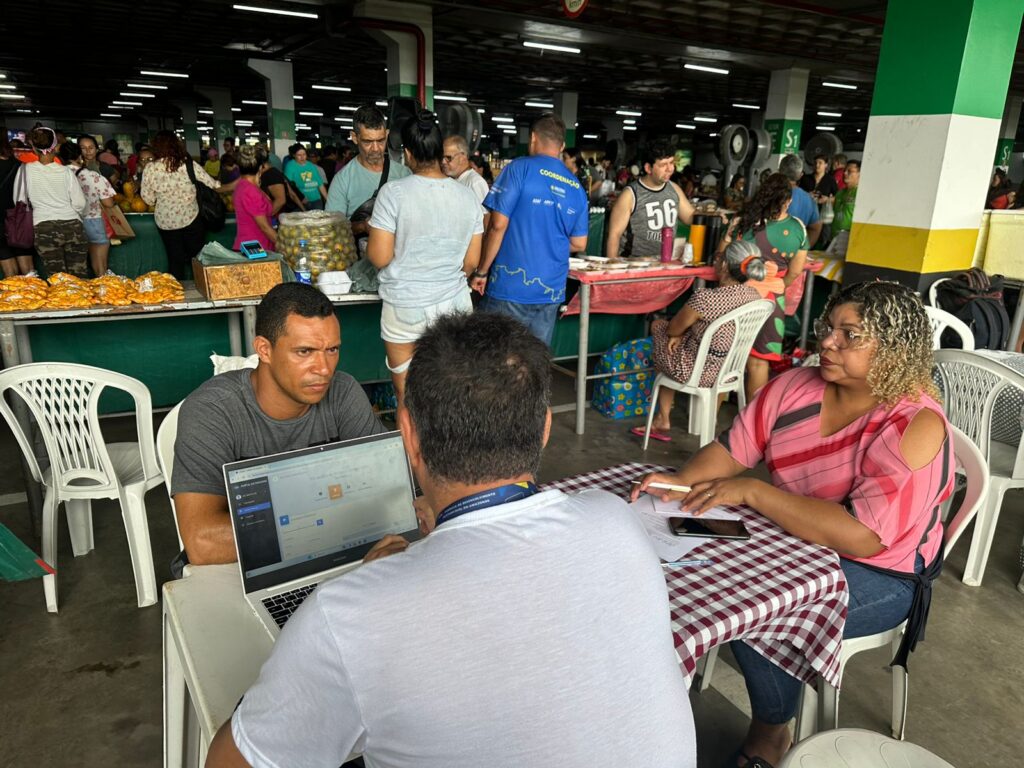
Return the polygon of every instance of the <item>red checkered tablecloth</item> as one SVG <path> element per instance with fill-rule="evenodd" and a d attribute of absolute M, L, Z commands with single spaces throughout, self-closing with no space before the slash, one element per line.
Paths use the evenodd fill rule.
<path fill-rule="evenodd" d="M 849 593 L 836 553 L 792 536 L 753 510 L 736 508 L 752 537 L 747 541 L 712 540 L 693 550 L 692 557 L 714 560 L 711 566 L 666 570 L 675 645 L 688 684 L 695 672 L 697 659 L 714 647 L 740 638 L 775 664 L 806 683 L 813 683 L 817 674 L 838 688 L 839 655 Z M 597 487 L 628 498 L 631 481 L 648 472 L 669 470 L 665 467 L 640 463 L 625 463 L 549 483 L 543 486 L 570 492 Z"/>

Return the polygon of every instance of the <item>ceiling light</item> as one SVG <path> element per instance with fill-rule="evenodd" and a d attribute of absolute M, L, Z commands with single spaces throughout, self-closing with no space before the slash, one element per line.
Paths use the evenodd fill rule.
<path fill-rule="evenodd" d="M 443 94 L 439 94 L 435 93 L 433 98 L 438 101 L 462 102 L 466 102 L 467 98 L 463 96 Z"/>
<path fill-rule="evenodd" d="M 6 74 L 4 74 L 0 73 L 0 80 L 6 79 L 7 78 Z"/>
<path fill-rule="evenodd" d="M 485 109 L 481 108 L 477 108 L 477 112 L 480 114 L 484 114 L 485 113 Z"/>
<path fill-rule="evenodd" d="M 684 65 L 684 69 L 706 72 L 710 73 L 728 75 L 730 71 L 726 69 L 688 63 Z"/>
<path fill-rule="evenodd" d="M 385 100 L 380 100 L 375 102 L 375 105 L 384 107 L 388 106 L 388 102 Z"/>
<path fill-rule="evenodd" d="M 641 112 L 625 110 L 617 110 L 615 114 L 617 115 L 629 117 L 638 117 L 643 116 Z"/>
<path fill-rule="evenodd" d="M 503 131 L 502 132 L 508 135 L 515 135 L 519 132 L 518 131 L 514 129 L 503 129 Z"/>
<path fill-rule="evenodd" d="M 857 133 L 861 133 L 862 131 L 863 130 L 859 128 L 855 130 Z M 18 110 L 21 111 L 23 110 Z"/>
<path fill-rule="evenodd" d="M 236 107 L 232 107 L 231 110 L 233 112 L 240 112 L 241 110 L 241 109 Z"/>
<path fill-rule="evenodd" d="M 190 75 L 183 73 L 178 73 L 163 71 L 140 70 L 140 74 L 144 75 L 164 77 L 183 78 L 187 79 Z"/>
<path fill-rule="evenodd" d="M 302 100 L 305 98 L 301 95 L 293 95 L 293 99 L 296 100 Z"/>
<path fill-rule="evenodd" d="M 29 109 L 17 109 L 16 112 L 21 113 L 26 113 L 31 114 L 33 110 Z M 858 131 L 859 133 L 859 128 Z"/>
<path fill-rule="evenodd" d="M 25 98 L 24 95 L 16 94 L 0 93 L 0 98 L 7 99 L 17 100 Z"/>
<path fill-rule="evenodd" d="M 302 18 L 318 19 L 318 14 L 314 13 L 293 11 L 281 9 L 266 8 L 239 4 L 235 4 L 231 7 L 236 10 L 260 13 L 286 16 Z"/>
<path fill-rule="evenodd" d="M 817 125 L 819 126 L 815 126 L 815 129 L 821 131 L 834 132 L 836 127 L 830 126 Z"/>
<path fill-rule="evenodd" d="M 823 81 L 821 86 L 849 90 L 857 90 L 857 86 L 851 84 L 847 84 L 827 81 Z"/>
<path fill-rule="evenodd" d="M 582 138 L 587 139 L 598 139 L 600 135 L 596 134 L 583 134 Z"/>
<path fill-rule="evenodd" d="M 565 46 L 543 43 L 528 41 L 524 41 L 522 46 L 530 48 L 555 51 L 578 54 L 580 53 L 580 49 L 575 47 Z"/>
<path fill-rule="evenodd" d="M 241 102 L 242 104 L 255 105 L 259 105 L 263 106 L 267 105 L 267 101 L 263 100 L 244 100 L 244 98 Z"/>
<path fill-rule="evenodd" d="M 333 91 L 346 92 L 351 92 L 351 88 L 343 86 L 323 85 L 316 84 L 311 86 L 312 89 L 321 90 Z"/>
<path fill-rule="evenodd" d="M 352 118 L 348 117 L 335 117 L 334 120 L 338 122 L 347 122 L 351 123 L 352 122 Z"/>
<path fill-rule="evenodd" d="M 342 105 L 338 107 L 339 110 L 352 112 L 357 111 L 358 107 Z"/>
<path fill-rule="evenodd" d="M 713 123 L 717 122 L 717 119 L 715 118 L 700 116 L 696 116 L 692 119 L 696 122 L 700 122 Z"/>
<path fill-rule="evenodd" d="M 634 125 L 636 124 L 636 120 L 634 119 L 624 119 L 623 122 L 624 125 Z"/>
<path fill-rule="evenodd" d="M 720 133 L 714 132 L 708 134 L 709 137 L 718 137 Z"/>
<path fill-rule="evenodd" d="M 214 114 L 214 110 L 204 109 L 201 109 L 197 110 L 198 114 L 208 115 L 212 115 Z"/>
<path fill-rule="evenodd" d="M 738 103 L 731 103 L 734 108 L 748 109 L 751 110 L 760 110 L 760 106 L 758 105 Z"/>
<path fill-rule="evenodd" d="M 8 84 L 0 84 L 0 89 L 7 90 L 16 90 L 16 86 Z"/>
<path fill-rule="evenodd" d="M 128 109 L 133 109 L 130 106 L 126 107 L 123 105 L 120 106 L 111 104 L 113 105 L 108 105 L 107 109 L 112 110 L 117 110 L 122 111 Z"/>
<path fill-rule="evenodd" d="M 166 90 L 169 88 L 164 85 L 151 84 L 131 83 L 127 83 L 127 87 L 138 88 L 156 90 Z"/>
<path fill-rule="evenodd" d="M 689 124 L 676 124 L 675 127 L 680 129 L 689 130 L 695 130 L 697 125 Z"/>
<path fill-rule="evenodd" d="M 156 98 L 155 94 L 146 93 L 124 92 L 120 92 L 121 97 L 122 96 L 140 98 Z"/>
<path fill-rule="evenodd" d="M 253 126 L 253 121 L 237 120 L 239 121 L 235 121 L 236 126 L 249 127 Z"/>
<path fill-rule="evenodd" d="M 624 131 L 636 131 L 637 127 L 636 126 L 624 125 L 623 128 Z"/>
<path fill-rule="evenodd" d="M 842 117 L 842 114 L 837 112 L 822 111 L 818 111 L 817 114 L 818 116 L 833 117 L 839 118 Z"/>
<path fill-rule="evenodd" d="M 499 123 L 514 123 L 514 118 L 508 117 L 492 116 L 492 121 Z"/>
<path fill-rule="evenodd" d="M 301 116 L 306 116 L 323 117 L 324 113 L 320 112 L 304 111 L 300 111 L 298 114 Z"/>
<path fill-rule="evenodd" d="M 111 102 L 114 104 L 124 106 L 141 106 L 144 104 L 141 102 L 119 101 L 115 100 Z"/>
<path fill-rule="evenodd" d="M 117 113 L 100 113 L 101 118 L 102 117 L 113 117 L 118 118 L 122 116 L 121 114 Z M 30 111 L 28 110 L 18 110 L 19 112 L 24 111 Z"/>
<path fill-rule="evenodd" d="M 525 106 L 529 107 L 551 109 L 555 108 L 553 103 L 526 101 Z"/>

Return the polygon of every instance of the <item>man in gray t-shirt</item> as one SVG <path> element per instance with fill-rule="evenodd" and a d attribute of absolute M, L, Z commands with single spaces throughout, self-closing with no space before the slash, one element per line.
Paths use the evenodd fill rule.
<path fill-rule="evenodd" d="M 359 384 L 349 375 L 335 370 L 339 359 L 340 326 L 330 301 L 314 287 L 290 282 L 274 287 L 257 307 L 255 348 L 260 360 L 258 368 L 224 373 L 205 382 L 183 402 L 179 415 L 171 489 L 174 496 L 178 526 L 190 564 L 234 562 L 236 555 L 222 472 L 224 463 L 384 432 Z"/>

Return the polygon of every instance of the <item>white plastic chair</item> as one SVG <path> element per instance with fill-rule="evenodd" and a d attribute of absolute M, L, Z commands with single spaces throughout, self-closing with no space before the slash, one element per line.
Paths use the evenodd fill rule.
<path fill-rule="evenodd" d="M 961 340 L 961 349 L 971 351 L 975 349 L 975 342 L 970 327 L 954 315 L 934 306 L 924 306 L 933 335 L 933 349 L 942 349 L 941 338 L 944 331 L 948 328 L 956 332 Z"/>
<path fill-rule="evenodd" d="M 165 416 L 157 432 L 156 439 L 156 454 L 159 467 L 165 479 L 165 485 L 178 537 L 179 547 L 184 549 L 178 525 L 175 505 L 171 489 L 171 483 L 173 475 L 174 453 L 174 447 L 177 433 L 179 413 L 182 403 L 178 403 Z"/>
<path fill-rule="evenodd" d="M 714 439 L 718 408 L 718 395 L 733 391 L 737 392 L 740 410 L 745 406 L 744 377 L 747 360 L 756 337 L 773 310 L 773 303 L 769 300 L 758 300 L 746 304 L 725 314 L 710 324 L 702 337 L 691 376 L 687 382 L 681 383 L 661 373 L 655 379 L 642 450 L 647 449 L 660 387 L 667 387 L 690 396 L 689 432 L 700 434 L 700 446 L 705 445 Z M 718 330 L 731 324 L 734 330 L 733 341 L 714 383 L 707 387 L 700 386 L 712 339 Z"/>
<path fill-rule="evenodd" d="M 919 746 L 905 742 L 895 740 L 874 732 L 860 729 L 840 729 L 821 733 L 794 746 L 779 764 L 779 768 L 955 768 L 951 764 Z"/>
<path fill-rule="evenodd" d="M 164 482 L 154 452 L 151 396 L 146 386 L 134 378 L 95 367 L 70 364 L 39 363 L 22 365 L 0 372 L 0 411 L 10 426 L 27 461 L 34 481 L 44 485 L 42 557 L 54 569 L 57 565 L 57 512 L 62 501 L 65 505 L 74 556 L 85 555 L 94 548 L 91 499 L 119 499 L 130 551 L 139 607 L 157 603 L 156 583 L 144 499 L 146 491 Z M 138 443 L 105 443 L 99 425 L 98 404 L 102 391 L 109 386 L 127 392 L 135 402 Z M 50 467 L 41 468 L 34 454 L 31 433 L 27 434 L 2 395 L 11 392 L 23 399 L 43 439 Z M 53 613 L 58 610 L 57 575 L 51 574 L 43 577 L 47 610 Z"/>
<path fill-rule="evenodd" d="M 983 355 L 957 350 L 935 350 L 935 359 L 943 390 L 945 410 L 948 420 L 968 435 L 989 463 L 991 490 L 976 522 L 964 575 L 963 582 L 972 586 L 981 585 L 1004 495 L 1008 489 L 1024 487 L 1024 440 L 1015 448 L 991 440 L 993 418 L 997 397 L 1008 387 L 1024 388 L 1024 375 Z"/>
<path fill-rule="evenodd" d="M 983 505 L 989 490 L 988 468 L 982 454 L 968 436 L 954 426 L 952 430 L 953 447 L 958 470 L 966 476 L 966 487 L 957 513 L 945 524 L 942 555 L 945 560 L 957 542 L 966 526 L 975 516 Z M 838 728 L 839 691 L 831 686 L 820 684 L 822 700 L 819 708 L 816 692 L 808 686 L 804 686 L 796 724 L 796 736 L 799 741 L 819 730 Z M 855 654 L 868 650 L 889 646 L 894 656 L 902 640 L 906 622 L 895 628 L 872 635 L 843 640 L 839 660 L 839 676 L 840 682 L 847 663 Z M 892 669 L 892 735 L 901 740 L 904 734 L 908 694 L 907 671 L 895 665 Z M 698 690 L 703 691 L 708 687 L 718 652 L 718 647 L 712 649 L 698 662 L 698 671 L 701 676 Z M 823 727 L 818 727 L 817 714 L 822 713 Z"/>
<path fill-rule="evenodd" d="M 947 280 L 952 278 L 942 278 L 933 282 L 929 288 L 928 299 L 928 304 L 933 307 L 939 307 L 937 299 L 937 294 L 939 285 Z"/>

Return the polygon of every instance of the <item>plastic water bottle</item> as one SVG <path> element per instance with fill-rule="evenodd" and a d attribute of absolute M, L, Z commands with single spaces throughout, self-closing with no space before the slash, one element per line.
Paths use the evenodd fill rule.
<path fill-rule="evenodd" d="M 299 254 L 294 270 L 297 282 L 309 285 L 313 284 L 312 283 L 311 263 L 308 252 L 308 244 L 306 240 L 299 240 Z"/>
<path fill-rule="evenodd" d="M 687 242 L 684 248 L 684 252 L 682 258 L 682 263 L 685 265 L 692 265 L 694 260 L 694 250 L 693 245 L 689 242 Z"/>
<path fill-rule="evenodd" d="M 672 261 L 674 238 L 674 227 L 666 227 L 661 228 L 661 240 L 660 259 L 661 263 L 668 263 Z"/>

